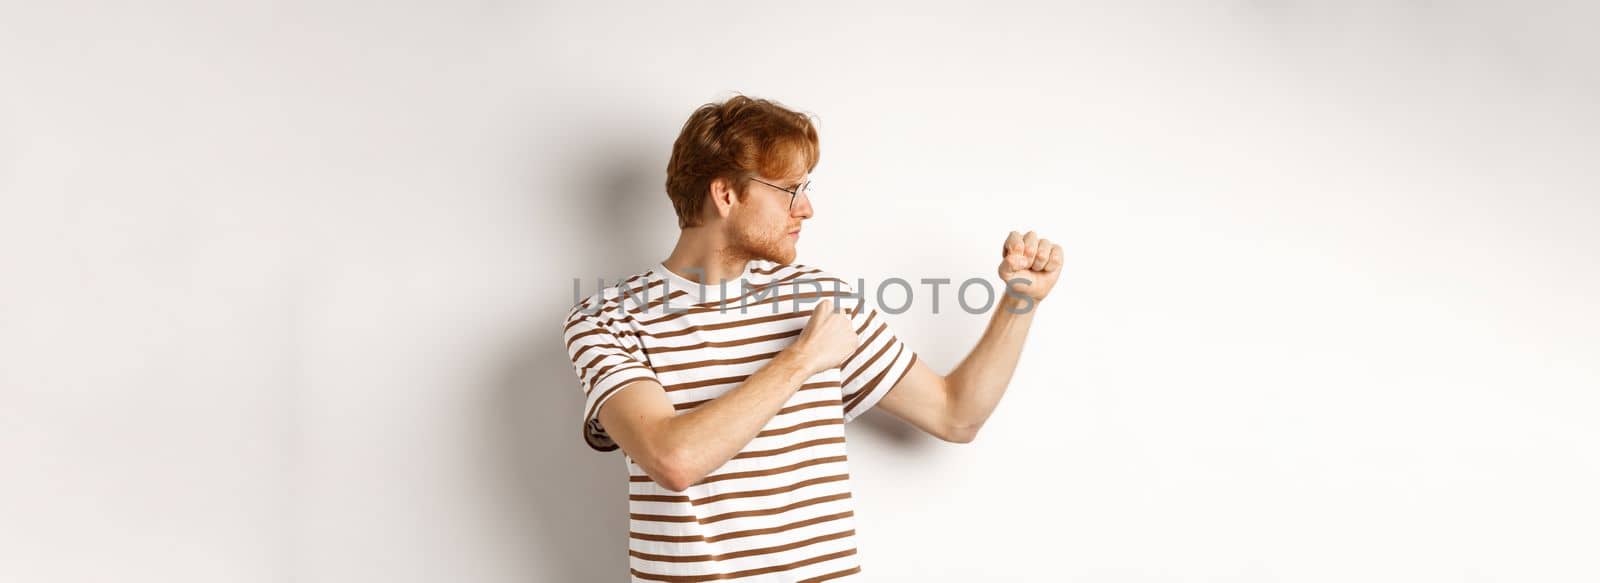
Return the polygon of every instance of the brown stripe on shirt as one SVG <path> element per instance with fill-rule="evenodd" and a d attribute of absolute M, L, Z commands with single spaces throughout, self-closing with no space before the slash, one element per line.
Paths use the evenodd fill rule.
<path fill-rule="evenodd" d="M 680 563 L 693 562 L 720 561 L 783 552 L 802 548 L 823 542 L 854 536 L 855 530 L 844 531 L 813 537 L 787 544 L 763 548 L 758 548 L 713 555 L 672 555 L 644 553 L 636 550 L 630 550 L 629 555 L 646 560 L 662 562 L 676 562 Z"/>
<path fill-rule="evenodd" d="M 814 564 L 854 555 L 858 552 L 853 548 L 845 551 L 841 551 L 787 564 L 721 574 L 680 576 L 651 574 L 635 568 L 630 568 L 630 572 L 636 577 L 649 580 L 670 583 L 695 583 L 709 581 L 739 578 L 792 570 Z"/>

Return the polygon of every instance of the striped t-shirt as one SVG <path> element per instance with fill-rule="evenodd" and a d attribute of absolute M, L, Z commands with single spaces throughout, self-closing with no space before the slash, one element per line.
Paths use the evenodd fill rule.
<path fill-rule="evenodd" d="M 677 411 L 688 411 L 735 388 L 798 338 L 818 298 L 832 298 L 838 309 L 850 313 L 860 346 L 841 366 L 811 376 L 749 444 L 730 461 L 684 491 L 673 491 L 656 484 L 631 457 L 624 455 L 629 478 L 629 559 L 633 581 L 852 581 L 859 573 L 844 424 L 873 407 L 914 363 L 917 355 L 893 334 L 882 315 L 856 294 L 856 286 L 813 267 L 751 260 L 738 280 L 702 286 L 659 265 L 592 295 L 574 307 L 565 324 L 565 342 L 585 395 L 582 434 L 590 447 L 600 451 L 618 449 L 598 420 L 599 407 L 634 380 L 654 379 L 663 386 Z"/>

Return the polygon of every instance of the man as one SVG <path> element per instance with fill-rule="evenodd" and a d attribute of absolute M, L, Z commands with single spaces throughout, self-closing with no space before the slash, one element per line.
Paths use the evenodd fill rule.
<path fill-rule="evenodd" d="M 995 306 L 990 324 L 970 354 L 948 375 L 937 375 L 891 332 L 884 318 L 847 282 L 817 268 L 793 263 L 803 221 L 814 215 L 807 179 L 819 158 L 818 136 L 809 118 L 773 102 L 740 96 L 700 107 L 690 116 L 674 145 L 665 183 L 682 231 L 672 254 L 650 269 L 586 298 L 569 313 L 563 336 L 585 394 L 583 431 L 587 444 L 599 451 L 622 448 L 629 475 L 630 569 L 634 581 L 822 581 L 855 579 L 859 572 L 843 424 L 876 406 L 943 440 L 960 444 L 972 441 L 1008 385 L 1035 311 L 1059 278 L 1061 247 L 1029 233 L 1011 232 L 1005 242 L 998 276 L 1010 285 Z M 797 308 L 798 301 L 816 302 L 812 309 Z"/>

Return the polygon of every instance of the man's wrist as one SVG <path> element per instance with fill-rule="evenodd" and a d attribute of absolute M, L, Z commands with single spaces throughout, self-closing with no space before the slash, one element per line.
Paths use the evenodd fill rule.
<path fill-rule="evenodd" d="M 814 374 L 810 360 L 799 348 L 792 346 L 779 352 L 771 362 L 771 366 L 782 373 L 783 378 L 790 380 L 797 384 L 801 383 Z"/>
<path fill-rule="evenodd" d="M 1002 295 L 998 305 L 998 309 L 1003 310 L 1007 313 L 1017 315 L 1029 313 L 1037 309 L 1043 298 L 1033 298 L 1029 296 L 1021 296 L 1008 293 Z"/>

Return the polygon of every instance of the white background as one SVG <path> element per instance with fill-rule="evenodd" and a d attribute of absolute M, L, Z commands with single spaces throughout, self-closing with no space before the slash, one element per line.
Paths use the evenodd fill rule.
<path fill-rule="evenodd" d="M 1592 3 L 1255 2 L 1058 4 L 674 3 L 346 2 L 13 2 L 0 13 L 0 581 L 590 582 L 625 578 L 625 470 L 619 455 L 591 453 L 580 440 L 580 391 L 559 339 L 575 278 L 618 277 L 665 257 L 678 233 L 662 184 L 671 141 L 693 107 L 743 91 L 817 114 L 823 140 L 815 207 L 798 259 L 853 278 L 992 277 L 1006 232 L 1033 228 L 1066 247 L 1066 276 L 1039 315 L 1007 397 L 973 445 L 946 445 L 877 412 L 850 426 L 863 564 L 872 581 L 1556 582 L 1600 580 L 1600 364 L 1600 188 L 1600 48 Z M 933 368 L 947 372 L 968 351 L 986 319 L 924 302 L 889 321 Z"/>

